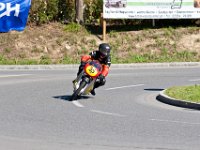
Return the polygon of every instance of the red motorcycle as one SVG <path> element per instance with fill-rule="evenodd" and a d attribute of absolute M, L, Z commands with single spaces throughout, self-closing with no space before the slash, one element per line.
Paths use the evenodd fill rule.
<path fill-rule="evenodd" d="M 101 74 L 102 70 L 102 65 L 98 62 L 100 61 L 94 60 L 90 60 L 92 61 L 88 61 L 84 67 L 84 69 L 82 71 L 78 76 L 73 82 L 74 92 L 71 97 L 71 100 L 77 100 L 78 96 L 85 95 L 86 95 L 90 94 L 91 90 L 95 87 L 94 86 L 95 83 L 97 79 L 98 81 L 98 76 Z"/>

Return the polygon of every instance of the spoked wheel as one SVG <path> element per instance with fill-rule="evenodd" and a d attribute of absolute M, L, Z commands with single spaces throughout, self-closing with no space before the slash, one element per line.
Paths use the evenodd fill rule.
<path fill-rule="evenodd" d="M 84 81 L 82 81 L 79 87 L 72 95 L 70 99 L 70 101 L 77 100 L 78 97 L 80 92 L 85 86 L 87 83 Z"/>

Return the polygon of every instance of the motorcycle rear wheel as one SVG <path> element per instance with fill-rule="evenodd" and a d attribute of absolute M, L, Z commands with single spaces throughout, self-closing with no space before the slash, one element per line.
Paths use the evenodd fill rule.
<path fill-rule="evenodd" d="M 70 101 L 77 100 L 78 97 L 80 92 L 85 86 L 87 83 L 86 81 L 82 81 L 79 87 L 72 95 L 70 99 Z"/>

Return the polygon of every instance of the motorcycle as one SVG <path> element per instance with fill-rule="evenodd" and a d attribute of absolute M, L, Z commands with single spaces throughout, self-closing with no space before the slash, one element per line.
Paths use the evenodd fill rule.
<path fill-rule="evenodd" d="M 98 80 L 98 76 L 101 74 L 102 70 L 102 65 L 98 62 L 100 61 L 94 60 L 92 60 L 87 62 L 82 71 L 73 82 L 73 85 L 74 91 L 72 95 L 70 100 L 77 100 L 78 97 L 82 95 L 89 95 L 91 91 L 94 87 L 96 80 Z"/>

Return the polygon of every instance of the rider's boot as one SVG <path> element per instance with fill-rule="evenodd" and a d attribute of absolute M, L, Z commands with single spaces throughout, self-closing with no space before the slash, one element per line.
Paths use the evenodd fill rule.
<path fill-rule="evenodd" d="M 90 93 L 94 96 L 96 95 L 95 89 L 92 89 Z"/>
<path fill-rule="evenodd" d="M 72 81 L 72 82 L 74 85 L 77 84 L 77 78 Z"/>
<path fill-rule="evenodd" d="M 99 87 L 100 85 L 100 83 L 99 82 L 95 82 L 94 86 L 90 93 L 94 96 L 96 95 L 95 89 Z"/>
<path fill-rule="evenodd" d="M 76 90 L 77 88 L 77 82 L 78 84 L 77 78 L 72 81 L 73 85 L 73 89 Z"/>

